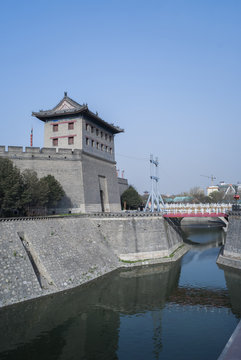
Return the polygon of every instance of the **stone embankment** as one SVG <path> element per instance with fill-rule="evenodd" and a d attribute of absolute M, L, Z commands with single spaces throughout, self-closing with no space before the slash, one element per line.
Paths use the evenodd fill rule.
<path fill-rule="evenodd" d="M 229 214 L 229 221 L 228 228 L 225 245 L 220 251 L 217 261 L 218 264 L 228 266 L 234 268 L 241 269 L 241 212 L 231 211 Z"/>
<path fill-rule="evenodd" d="M 72 288 L 80 285 L 121 267 L 144 265 L 156 263 L 174 261 L 182 256 L 188 248 L 183 242 L 180 235 L 173 226 L 160 216 L 118 216 L 86 216 L 76 217 L 72 216 L 61 218 L 48 217 L 36 219 L 0 221 L 0 253 L 1 257 L 0 270 L 0 307 Z"/>

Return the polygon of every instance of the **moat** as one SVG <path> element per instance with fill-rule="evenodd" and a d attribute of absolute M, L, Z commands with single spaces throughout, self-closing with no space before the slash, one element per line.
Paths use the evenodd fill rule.
<path fill-rule="evenodd" d="M 221 228 L 211 227 L 184 227 L 185 237 L 189 242 L 197 244 L 180 260 L 173 264 L 166 264 L 116 271 L 84 286 L 68 291 L 9 307 L 0 311 L 0 359 L 46 359 L 88 359 L 132 359 L 191 359 L 217 359 L 238 323 L 241 316 L 241 273 L 230 269 L 217 267 L 216 259 L 224 239 L 224 234 Z"/>

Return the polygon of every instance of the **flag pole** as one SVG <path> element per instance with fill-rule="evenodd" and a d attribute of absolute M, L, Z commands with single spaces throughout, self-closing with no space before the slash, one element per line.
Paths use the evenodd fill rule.
<path fill-rule="evenodd" d="M 32 148 L 33 144 L 33 126 L 31 129 L 30 141 L 30 145 Z"/>

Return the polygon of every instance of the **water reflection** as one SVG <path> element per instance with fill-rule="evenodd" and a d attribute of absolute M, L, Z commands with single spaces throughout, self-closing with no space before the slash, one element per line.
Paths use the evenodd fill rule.
<path fill-rule="evenodd" d="M 220 308 L 221 307 L 231 308 L 231 303 L 228 295 L 228 291 L 224 290 L 216 289 L 215 290 L 199 288 L 187 287 L 180 287 L 170 296 L 168 300 L 173 303 L 184 305 L 200 306 Z"/>
<path fill-rule="evenodd" d="M 114 273 L 84 287 L 65 293 L 10 307 L 0 312 L 0 322 L 1 334 L 0 353 L 2 359 L 41 359 L 45 358 L 54 359 L 115 359 L 117 350 L 120 322 L 120 314 L 133 314 L 145 312 L 151 309 L 161 309 L 170 293 L 177 287 L 181 268 L 180 261 L 172 265 L 159 265 L 152 267 L 137 268 Z"/>
<path fill-rule="evenodd" d="M 226 235 L 221 226 L 216 227 L 212 226 L 207 227 L 201 226 L 193 225 L 191 226 L 182 228 L 183 236 L 185 242 L 198 248 L 203 249 L 211 247 L 217 247 L 223 245 L 225 241 L 225 237 Z"/>
<path fill-rule="evenodd" d="M 241 313 L 241 273 L 218 268 L 215 261 L 219 251 L 218 244 L 223 241 L 221 229 L 186 229 L 185 238 L 196 245 L 179 261 L 173 264 L 167 264 L 117 271 L 85 286 L 68 292 L 21 304 L 0 311 L 0 359 L 62 359 L 126 359 L 196 359 L 213 359 L 217 358 L 236 325 Z M 218 335 L 210 342 L 212 334 Z"/>
<path fill-rule="evenodd" d="M 223 269 L 225 277 L 227 287 L 230 298 L 231 305 L 232 311 L 236 316 L 237 318 L 241 318 L 241 270 L 228 268 L 220 265 L 218 266 L 222 269 Z"/>

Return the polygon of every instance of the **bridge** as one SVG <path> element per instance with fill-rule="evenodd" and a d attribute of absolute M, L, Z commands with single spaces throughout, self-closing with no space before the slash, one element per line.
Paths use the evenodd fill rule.
<path fill-rule="evenodd" d="M 196 217 L 226 217 L 228 216 L 228 212 L 232 210 L 232 204 L 165 204 L 163 208 L 162 207 L 163 217 L 173 218 Z"/>
<path fill-rule="evenodd" d="M 228 212 L 232 210 L 232 204 L 181 204 L 183 203 L 175 204 L 168 204 L 164 203 L 162 196 L 159 192 L 158 185 L 159 180 L 158 171 L 159 162 L 157 156 L 154 160 L 153 155 L 150 155 L 150 169 L 151 189 L 144 209 L 144 213 L 149 211 L 152 213 L 156 212 L 161 213 L 163 217 L 168 218 L 201 217 L 208 217 L 223 218 L 228 217 Z M 234 199 L 239 199 L 239 195 Z"/>

